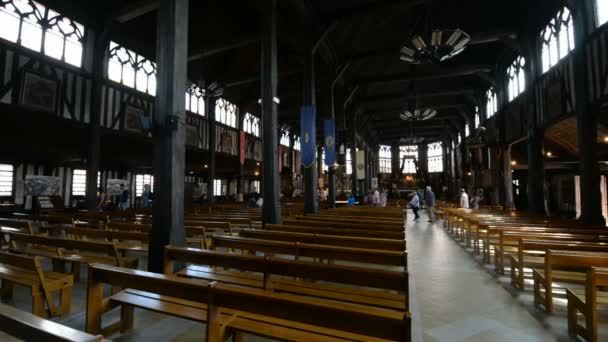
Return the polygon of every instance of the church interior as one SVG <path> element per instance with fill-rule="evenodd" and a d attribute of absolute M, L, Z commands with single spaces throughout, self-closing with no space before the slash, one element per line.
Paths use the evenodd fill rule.
<path fill-rule="evenodd" d="M 608 0 L 256 0 L 0 0 L 0 341 L 102 342 L 109 341 L 608 341 Z"/>

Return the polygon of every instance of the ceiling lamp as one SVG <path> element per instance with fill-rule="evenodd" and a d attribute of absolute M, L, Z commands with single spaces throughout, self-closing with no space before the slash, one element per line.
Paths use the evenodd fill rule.
<path fill-rule="evenodd" d="M 436 116 L 437 112 L 436 110 L 429 108 L 425 108 L 427 109 L 416 109 L 412 111 L 408 110 L 400 114 L 400 118 L 405 121 L 422 121 L 430 119 Z"/>
<path fill-rule="evenodd" d="M 432 62 L 437 63 L 442 62 L 459 54 L 463 51 L 471 40 L 470 35 L 459 29 L 454 30 L 436 30 L 432 32 L 430 39 L 429 44 L 419 35 L 413 36 L 409 43 L 401 47 L 400 54 L 400 60 L 413 64 L 418 64 Z"/>

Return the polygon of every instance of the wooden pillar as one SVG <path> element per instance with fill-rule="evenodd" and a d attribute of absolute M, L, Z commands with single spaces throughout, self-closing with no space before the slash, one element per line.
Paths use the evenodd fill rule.
<path fill-rule="evenodd" d="M 107 64 L 106 56 L 108 49 L 109 39 L 108 35 L 110 27 L 107 23 L 102 30 L 95 35 L 95 40 L 93 56 L 93 95 L 91 101 L 91 112 L 88 150 L 86 164 L 87 169 L 86 178 L 86 201 L 88 210 L 97 210 L 98 201 L 97 190 L 98 173 L 100 169 L 101 149 L 101 132 L 100 121 L 102 106 L 102 97 L 104 77 Z"/>
<path fill-rule="evenodd" d="M 216 99 L 212 94 L 209 94 L 205 99 L 206 112 L 207 114 L 209 131 L 208 138 L 208 198 L 208 203 L 212 205 L 215 201 L 214 194 L 214 182 L 216 175 L 216 138 L 216 119 L 215 115 Z"/>
<path fill-rule="evenodd" d="M 313 161 L 312 165 L 304 168 L 303 172 L 305 205 L 304 206 L 305 213 L 309 214 L 318 212 L 318 198 L 317 194 L 318 178 L 316 163 Z M 303 106 L 310 106 L 316 109 L 315 91 L 314 56 L 312 49 L 310 49 L 305 59 L 303 78 Z M 313 124 L 313 129 L 316 130 L 316 123 Z"/>
<path fill-rule="evenodd" d="M 153 272 L 163 273 L 164 259 L 164 246 L 169 245 L 184 246 L 186 242 L 184 223 L 185 139 L 185 97 L 187 77 L 189 0 L 160 0 L 157 34 L 157 84 L 155 125 L 157 129 L 154 133 L 154 182 L 155 194 L 153 212 L 152 229 L 150 235 L 148 269 Z"/>
<path fill-rule="evenodd" d="M 426 185 L 429 181 L 428 176 L 429 176 L 428 169 L 428 149 L 427 151 L 428 144 L 425 142 L 418 144 L 419 152 L 419 161 L 418 159 L 419 168 L 423 177 L 421 180 L 423 184 L 418 184 L 418 188 L 419 187 Z"/>
<path fill-rule="evenodd" d="M 263 205 L 263 219 L 265 223 L 281 224 L 280 192 L 278 144 L 277 105 L 275 101 L 277 90 L 277 40 L 276 23 L 277 15 L 276 0 L 263 0 L 264 12 L 268 15 L 263 19 L 262 44 L 262 74 L 261 83 L 262 92 L 263 156 L 263 174 L 264 184 L 263 196 L 264 200 Z"/>
<path fill-rule="evenodd" d="M 351 141 L 350 145 L 351 151 L 351 164 L 352 162 L 351 168 L 352 172 L 351 176 L 352 184 L 352 192 L 355 197 L 359 194 L 358 189 L 358 183 L 357 176 L 358 178 L 357 165 L 357 149 L 356 126 L 356 116 L 353 120 L 351 134 Z"/>
<path fill-rule="evenodd" d="M 524 96 L 524 104 L 527 115 L 528 171 L 527 188 L 528 208 L 528 212 L 532 214 L 541 215 L 545 214 L 544 204 L 545 198 L 544 193 L 544 186 L 545 178 L 543 149 L 544 151 L 544 123 L 536 104 L 536 92 L 534 82 L 538 74 L 538 63 L 536 47 L 536 35 L 532 35 L 523 38 L 524 55 L 526 59 L 525 73 L 526 79 L 526 92 L 521 96 Z"/>
<path fill-rule="evenodd" d="M 580 157 L 580 189 L 581 211 L 580 220 L 586 223 L 602 225 L 606 223 L 602 213 L 602 205 L 600 185 L 600 174 L 597 156 L 597 146 L 598 112 L 594 111 L 590 101 L 587 62 L 587 52 L 584 46 L 586 39 L 588 25 L 592 20 L 586 7 L 585 1 L 577 1 L 574 9 L 575 41 L 576 50 L 572 51 L 574 60 L 574 68 L 577 128 L 578 134 L 578 145 Z"/>

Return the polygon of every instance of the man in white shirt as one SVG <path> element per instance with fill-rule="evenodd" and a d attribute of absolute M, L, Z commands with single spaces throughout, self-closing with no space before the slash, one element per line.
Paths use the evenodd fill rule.
<path fill-rule="evenodd" d="M 377 187 L 374 192 L 373 197 L 374 205 L 377 206 L 380 204 L 380 193 Z"/>
<path fill-rule="evenodd" d="M 469 208 L 469 199 L 467 194 L 464 189 L 461 189 L 460 192 L 461 193 L 460 198 L 460 208 L 470 209 Z"/>
<path fill-rule="evenodd" d="M 417 192 L 414 192 L 412 199 L 410 201 L 410 206 L 412 209 L 415 215 L 414 220 L 418 220 L 419 217 L 418 212 L 418 211 L 420 207 L 420 200 L 418 195 Z"/>

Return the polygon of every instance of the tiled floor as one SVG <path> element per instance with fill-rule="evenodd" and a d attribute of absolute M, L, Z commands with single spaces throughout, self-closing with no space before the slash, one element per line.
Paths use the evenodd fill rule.
<path fill-rule="evenodd" d="M 413 341 L 554 341 L 557 337 L 536 319 L 503 288 L 500 282 L 487 271 L 467 252 L 444 231 L 440 224 L 427 223 L 424 215 L 418 222 L 408 221 L 406 231 L 408 251 L 408 266 L 410 273 L 411 312 L 414 320 L 413 329 Z"/>
<path fill-rule="evenodd" d="M 410 273 L 411 310 L 413 319 L 413 341 L 485 341 L 567 341 L 565 310 L 557 306 L 556 314 L 549 316 L 543 314 L 532 306 L 531 291 L 521 292 L 510 289 L 507 277 L 497 277 L 491 269 L 484 266 L 456 241 L 449 236 L 439 224 L 428 224 L 424 215 L 419 222 L 407 221 L 408 264 Z M 115 341 L 204 341 L 205 325 L 145 311 L 137 310 L 134 333 L 109 338 Z M 75 286 L 72 313 L 69 317 L 55 320 L 60 323 L 82 330 L 84 326 L 85 292 L 86 278 Z M 19 288 L 9 303 L 29 312 L 31 303 L 28 291 Z M 600 327 L 600 340 L 607 337 L 606 330 L 608 323 Z M 268 340 L 250 336 L 245 339 L 249 342 Z M 103 319 L 116 320 L 120 315 L 116 312 Z M 1 333 L 0 341 L 13 341 Z M 600 322 L 607 320 L 600 316 Z"/>

